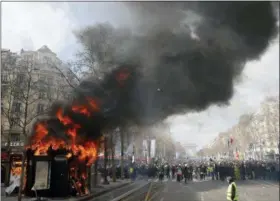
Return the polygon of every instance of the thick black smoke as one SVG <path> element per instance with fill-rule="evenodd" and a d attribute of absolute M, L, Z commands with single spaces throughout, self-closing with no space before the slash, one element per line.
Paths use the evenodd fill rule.
<path fill-rule="evenodd" d="M 203 110 L 212 104 L 227 104 L 233 94 L 233 80 L 241 74 L 245 63 L 250 60 L 258 59 L 267 48 L 270 42 L 277 34 L 276 18 L 270 2 L 140 2 L 124 3 L 132 14 L 133 25 L 131 29 L 133 34 L 121 41 L 113 54 L 116 68 L 111 72 L 107 73 L 102 80 L 92 78 L 81 83 L 75 101 L 83 103 L 86 97 L 99 98 L 101 111 L 90 118 L 75 114 L 69 108 L 70 103 L 64 107 L 64 113 L 70 116 L 78 123 L 82 125 L 84 135 L 96 137 L 101 129 L 114 127 L 129 122 L 140 124 L 151 124 L 161 120 L 173 114 L 185 112 L 189 110 Z M 129 72 L 129 77 L 121 85 L 117 77 L 122 71 Z M 112 33 L 119 33 L 117 28 Z M 195 29 L 195 33 L 191 30 Z"/>

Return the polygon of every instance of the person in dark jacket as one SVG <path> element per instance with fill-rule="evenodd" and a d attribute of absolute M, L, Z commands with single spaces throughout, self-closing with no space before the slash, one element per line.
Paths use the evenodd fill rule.
<path fill-rule="evenodd" d="M 185 183 L 187 183 L 188 178 L 189 174 L 188 170 L 189 171 L 188 165 L 187 167 L 187 164 L 185 164 L 185 168 L 184 166 L 183 172 Z"/>
<path fill-rule="evenodd" d="M 219 164 L 216 163 L 214 166 L 214 171 L 215 179 L 218 180 L 219 180 Z"/>
<path fill-rule="evenodd" d="M 166 175 L 169 180 L 170 178 L 170 168 L 169 164 L 167 164 L 166 171 Z"/>
<path fill-rule="evenodd" d="M 193 168 L 191 164 L 188 169 L 188 172 L 189 176 L 188 176 L 190 181 L 194 180 L 193 179 Z"/>

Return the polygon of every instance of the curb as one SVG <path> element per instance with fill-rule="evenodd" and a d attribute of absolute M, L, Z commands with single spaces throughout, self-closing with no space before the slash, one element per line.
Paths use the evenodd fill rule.
<path fill-rule="evenodd" d="M 79 199 L 76 199 L 76 201 L 85 201 L 98 197 L 107 193 L 113 190 L 116 190 L 117 189 L 128 185 L 132 183 L 130 182 L 126 183 L 125 183 L 118 186 L 116 186 L 112 188 L 107 189 L 97 193 L 94 193 L 90 195 L 83 197 Z"/>

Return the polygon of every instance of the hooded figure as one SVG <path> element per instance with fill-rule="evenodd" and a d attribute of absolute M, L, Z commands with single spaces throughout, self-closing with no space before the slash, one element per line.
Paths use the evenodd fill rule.
<path fill-rule="evenodd" d="M 238 201 L 237 188 L 235 183 L 235 179 L 233 177 L 229 177 L 228 180 L 229 185 L 227 191 L 227 200 L 232 201 Z"/>

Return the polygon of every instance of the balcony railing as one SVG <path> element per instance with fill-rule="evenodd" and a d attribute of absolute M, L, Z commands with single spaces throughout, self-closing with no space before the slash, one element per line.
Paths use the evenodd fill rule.
<path fill-rule="evenodd" d="M 10 142 L 10 147 L 23 147 L 24 146 L 24 142 L 22 141 L 13 141 L 15 142 Z M 3 142 L 2 140 L 1 145 L 1 147 L 7 147 L 8 146 L 8 142 Z"/>

